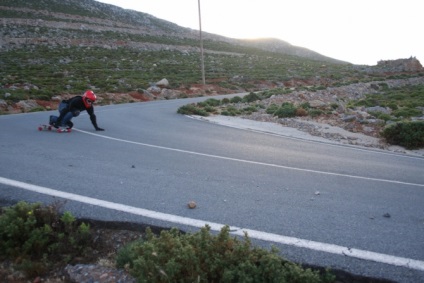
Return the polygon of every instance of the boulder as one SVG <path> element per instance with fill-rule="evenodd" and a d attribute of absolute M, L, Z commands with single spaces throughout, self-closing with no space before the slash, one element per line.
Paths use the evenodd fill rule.
<path fill-rule="evenodd" d="M 165 78 L 163 78 L 163 79 L 155 83 L 156 86 L 163 87 L 168 87 L 169 85 L 169 83 L 167 79 Z"/>

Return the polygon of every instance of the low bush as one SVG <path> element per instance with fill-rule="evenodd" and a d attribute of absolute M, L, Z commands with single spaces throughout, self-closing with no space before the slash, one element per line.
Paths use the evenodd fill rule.
<path fill-rule="evenodd" d="M 258 108 L 254 105 L 249 105 L 251 106 L 244 107 L 242 110 L 242 112 L 249 115 L 253 113 L 253 112 L 257 112 L 258 110 Z"/>
<path fill-rule="evenodd" d="M 250 92 L 250 93 L 242 98 L 242 101 L 245 102 L 249 103 L 254 102 L 262 99 L 261 98 L 258 94 L 257 94 L 253 92 Z"/>
<path fill-rule="evenodd" d="M 300 104 L 299 107 L 300 107 L 306 110 L 310 109 L 310 103 L 308 102 L 304 102 Z"/>
<path fill-rule="evenodd" d="M 230 99 L 228 98 L 223 98 L 221 101 L 222 104 L 229 104 L 230 103 Z"/>
<path fill-rule="evenodd" d="M 43 206 L 39 203 L 31 204 L 24 202 L 20 202 L 14 206 L 3 209 L 0 215 L 0 259 L 12 259 L 23 272 L 29 277 L 34 277 L 47 272 L 49 268 L 59 263 L 68 262 L 75 257 L 85 253 L 90 253 L 91 234 L 89 225 L 77 222 L 70 212 L 66 212 L 61 215 L 59 212 L 59 204 L 54 204 L 47 206 Z"/>
<path fill-rule="evenodd" d="M 292 117 L 296 116 L 296 110 L 297 108 L 291 103 L 283 103 L 283 105 L 277 109 L 274 113 L 274 115 L 279 117 L 280 118 Z"/>
<path fill-rule="evenodd" d="M 208 112 L 194 104 L 190 104 L 182 106 L 177 110 L 177 113 L 185 115 L 192 115 L 207 116 L 209 115 Z"/>
<path fill-rule="evenodd" d="M 319 116 L 323 114 L 323 111 L 319 109 L 310 109 L 308 112 L 308 113 L 311 117 L 315 117 Z"/>
<path fill-rule="evenodd" d="M 232 97 L 230 100 L 230 103 L 238 103 L 242 101 L 242 98 L 239 96 L 234 96 L 236 97 Z"/>
<path fill-rule="evenodd" d="M 241 114 L 241 111 L 240 111 L 236 108 L 234 106 L 230 105 L 231 106 L 228 106 L 222 110 L 221 115 L 228 116 L 236 116 Z"/>
<path fill-rule="evenodd" d="M 272 114 L 273 115 L 278 109 L 279 108 L 278 105 L 277 105 L 273 103 L 274 104 L 272 104 L 266 109 L 266 113 L 268 114 Z"/>
<path fill-rule="evenodd" d="M 399 145 L 404 147 L 408 149 L 416 149 L 424 147 L 424 121 L 418 121 L 414 122 L 400 122 L 387 126 L 380 134 L 385 138 L 388 143 L 395 145 Z"/>
<path fill-rule="evenodd" d="M 203 102 L 204 103 L 209 106 L 219 106 L 221 103 L 221 101 L 217 99 L 211 98 L 208 99 Z"/>
<path fill-rule="evenodd" d="M 379 119 L 384 120 L 386 122 L 394 119 L 392 117 L 391 115 L 386 113 L 381 113 L 381 112 L 375 115 L 374 116 Z"/>
<path fill-rule="evenodd" d="M 210 233 L 210 227 L 206 226 L 198 232 L 193 234 L 182 234 L 176 229 L 161 232 L 159 236 L 154 235 L 148 228 L 146 232 L 146 239 L 137 241 L 125 246 L 117 254 L 117 266 L 121 268 L 127 268 L 134 277 L 140 282 L 300 282 L 334 282 L 335 277 L 328 272 L 323 275 L 309 269 L 304 269 L 297 265 L 285 260 L 278 255 L 278 251 L 274 248 L 270 251 L 253 246 L 246 233 L 243 241 L 229 235 L 230 228 L 226 226 L 222 228 L 219 234 L 215 236 Z"/>
<path fill-rule="evenodd" d="M 296 109 L 296 113 L 294 114 L 297 116 L 306 116 L 308 115 L 308 111 L 301 107 L 300 107 Z"/>
<path fill-rule="evenodd" d="M 393 110 L 393 115 L 397 117 L 402 117 L 406 118 L 420 116 L 422 115 L 422 110 L 420 110 L 416 108 L 410 108 L 404 107 L 406 108 L 401 108 L 394 111 Z"/>

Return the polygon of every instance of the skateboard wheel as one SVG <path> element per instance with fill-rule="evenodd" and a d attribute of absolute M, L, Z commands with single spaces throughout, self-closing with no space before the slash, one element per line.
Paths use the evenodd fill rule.
<path fill-rule="evenodd" d="M 49 125 L 47 129 L 50 131 L 52 130 L 52 127 L 50 126 Z"/>
<path fill-rule="evenodd" d="M 43 128 L 41 126 L 37 128 L 39 129 L 37 130 L 42 131 Z"/>

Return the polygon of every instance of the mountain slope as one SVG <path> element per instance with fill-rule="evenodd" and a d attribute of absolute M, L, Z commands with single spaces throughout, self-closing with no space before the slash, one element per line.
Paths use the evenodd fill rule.
<path fill-rule="evenodd" d="M 4 0 L 1 5 L 2 6 L 2 19 L 4 25 L 13 22 L 21 26 L 28 24 L 43 27 L 51 28 L 53 23 L 58 27 L 72 28 L 71 22 L 74 28 L 85 29 L 90 29 L 100 31 L 110 31 L 136 35 L 151 36 L 158 36 L 172 38 L 176 41 L 179 39 L 185 39 L 198 40 L 198 31 L 182 27 L 170 22 L 156 18 L 146 13 L 123 9 L 119 7 L 90 0 L 81 0 L 77 1 L 69 0 L 42 0 L 38 1 L 22 0 Z M 217 41 L 230 44 L 256 48 L 268 51 L 297 56 L 316 60 L 327 61 L 335 63 L 346 63 L 321 55 L 316 52 L 301 47 L 297 47 L 283 41 L 275 39 L 247 40 L 243 40 L 228 38 L 222 36 L 211 34 L 205 32 L 203 38 L 207 41 Z M 3 41 L 3 45 L 7 45 L 7 41 Z"/>
<path fill-rule="evenodd" d="M 13 113 L 54 108 L 50 101 L 81 93 L 87 89 L 92 89 L 103 99 L 100 103 L 122 102 L 255 91 L 279 88 L 283 94 L 294 89 L 317 89 L 348 84 L 352 82 L 372 81 L 405 74 L 411 68 L 390 67 L 390 61 L 378 66 L 356 66 L 325 57 L 313 51 L 295 46 L 278 39 L 238 40 L 204 32 L 204 61 L 206 84 L 202 82 L 199 32 L 152 16 L 147 14 L 89 0 L 2 0 L 0 4 L 0 82 L 0 113 Z M 155 83 L 165 78 L 168 84 L 158 87 Z M 34 100 L 28 107 L 19 105 L 23 101 Z M 120 100 L 125 96 L 133 98 Z"/>

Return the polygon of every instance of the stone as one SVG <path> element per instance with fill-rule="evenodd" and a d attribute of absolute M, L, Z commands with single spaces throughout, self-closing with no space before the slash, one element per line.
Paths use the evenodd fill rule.
<path fill-rule="evenodd" d="M 320 100 L 311 100 L 309 103 L 310 107 L 313 108 L 321 108 L 326 107 L 327 104 L 324 102 Z"/>
<path fill-rule="evenodd" d="M 351 122 L 356 120 L 356 116 L 354 115 L 348 115 L 341 117 L 342 121 L 347 122 Z"/>
<path fill-rule="evenodd" d="M 197 204 L 193 201 L 189 201 L 187 205 L 188 207 L 188 208 L 192 209 L 196 208 Z"/>
<path fill-rule="evenodd" d="M 156 81 L 156 86 L 163 87 L 169 87 L 169 83 L 167 79 L 165 78 L 163 78 L 163 79 L 157 82 Z"/>
<path fill-rule="evenodd" d="M 390 114 L 391 112 L 391 110 L 387 108 L 379 106 L 375 106 L 373 107 L 369 107 L 365 108 L 365 111 L 368 113 L 376 112 L 381 113 Z"/>

